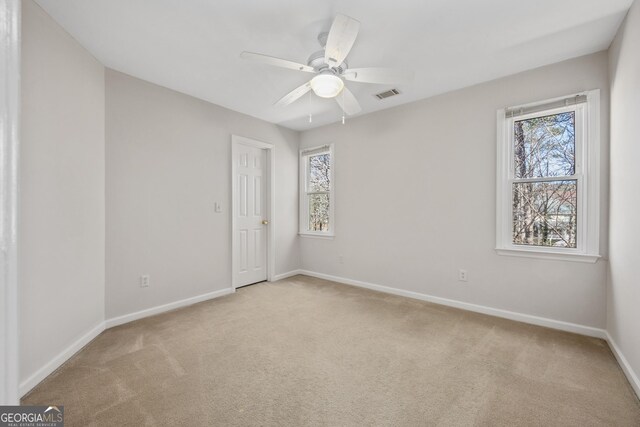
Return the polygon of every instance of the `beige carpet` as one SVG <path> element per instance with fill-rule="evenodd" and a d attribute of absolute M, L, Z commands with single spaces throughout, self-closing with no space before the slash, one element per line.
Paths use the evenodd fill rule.
<path fill-rule="evenodd" d="M 107 330 L 23 400 L 24 404 L 64 404 L 67 426 L 218 425 L 317 425 L 340 426 L 365 425 L 544 425 L 579 426 L 602 425 L 640 426 L 640 405 L 604 340 L 598 340 L 301 276 L 277 282 L 254 285 L 229 296 Z"/>

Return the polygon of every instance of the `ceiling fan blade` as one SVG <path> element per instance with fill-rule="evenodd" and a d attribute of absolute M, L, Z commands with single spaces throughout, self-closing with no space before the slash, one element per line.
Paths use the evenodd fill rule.
<path fill-rule="evenodd" d="M 358 113 L 362 110 L 359 103 L 351 91 L 345 86 L 340 94 L 334 98 L 336 101 L 347 115 L 353 115 Z"/>
<path fill-rule="evenodd" d="M 295 70 L 309 72 L 315 72 L 314 68 L 307 65 L 302 64 L 287 60 L 266 55 L 244 51 L 240 55 L 241 58 L 274 66 Z"/>
<path fill-rule="evenodd" d="M 342 64 L 347 56 L 353 45 L 359 32 L 360 22 L 347 16 L 338 14 L 335 18 L 333 22 L 327 38 L 325 49 L 325 62 L 331 67 L 336 67 Z"/>
<path fill-rule="evenodd" d="M 292 103 L 307 93 L 311 88 L 310 82 L 307 82 L 285 95 L 280 100 L 275 103 L 275 106 L 282 107 L 286 106 Z"/>
<path fill-rule="evenodd" d="M 388 68 L 354 68 L 345 71 L 342 76 L 345 80 L 364 83 L 385 84 L 392 84 L 410 82 L 413 78 L 415 74 L 411 71 Z"/>

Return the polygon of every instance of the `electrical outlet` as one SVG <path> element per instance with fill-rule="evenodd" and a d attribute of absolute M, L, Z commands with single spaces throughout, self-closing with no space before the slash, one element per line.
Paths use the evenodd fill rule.
<path fill-rule="evenodd" d="M 463 269 L 461 269 L 459 270 L 458 279 L 460 281 L 467 282 L 468 280 L 468 275 L 467 270 Z"/>
<path fill-rule="evenodd" d="M 139 279 L 140 288 L 141 287 L 149 287 L 150 285 L 150 276 L 148 275 L 141 275 Z"/>
<path fill-rule="evenodd" d="M 344 264 L 344 259 L 343 255 L 339 255 L 338 258 L 338 263 L 340 264 Z"/>

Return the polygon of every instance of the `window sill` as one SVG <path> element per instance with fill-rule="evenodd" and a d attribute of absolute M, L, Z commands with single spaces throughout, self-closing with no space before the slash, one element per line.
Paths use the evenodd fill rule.
<path fill-rule="evenodd" d="M 500 255 L 522 257 L 543 259 L 590 263 L 596 263 L 601 257 L 600 255 L 583 254 L 552 251 L 543 251 L 524 249 L 502 248 L 496 248 L 497 255 Z"/>
<path fill-rule="evenodd" d="M 309 238 L 324 239 L 331 240 L 335 237 L 334 234 L 325 233 L 319 234 L 321 233 L 310 233 L 300 232 L 298 233 L 300 237 Z"/>

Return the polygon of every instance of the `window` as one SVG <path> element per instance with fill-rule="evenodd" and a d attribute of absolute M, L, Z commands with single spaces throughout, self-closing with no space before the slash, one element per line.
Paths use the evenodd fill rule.
<path fill-rule="evenodd" d="M 595 262 L 599 256 L 599 90 L 532 104 L 514 107 L 498 111 L 497 250 L 499 254 Z"/>
<path fill-rule="evenodd" d="M 333 187 L 333 145 L 324 146 L 300 151 L 300 187 L 301 191 L 300 204 L 300 235 L 333 236 L 334 226 L 333 214 L 334 210 Z"/>

